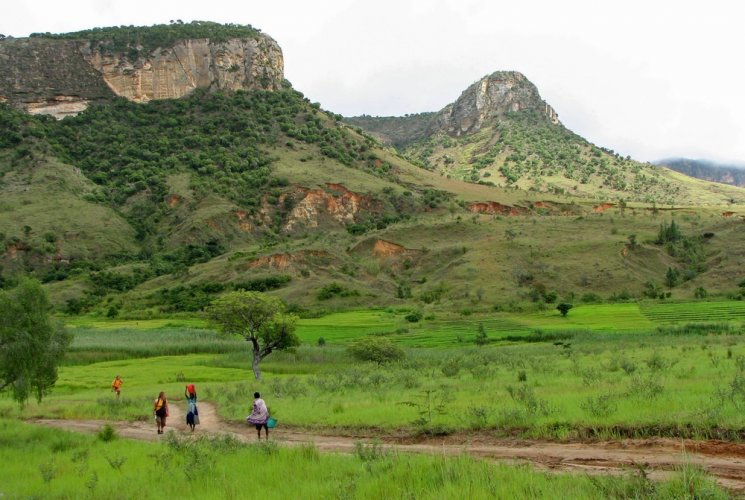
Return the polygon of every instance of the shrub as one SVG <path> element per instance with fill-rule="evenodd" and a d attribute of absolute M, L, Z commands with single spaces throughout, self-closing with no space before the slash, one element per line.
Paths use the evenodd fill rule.
<path fill-rule="evenodd" d="M 409 313 L 405 316 L 405 319 L 409 322 L 415 323 L 421 320 L 423 316 L 422 312 L 417 310 L 418 311 L 413 311 Z"/>
<path fill-rule="evenodd" d="M 557 305 L 556 309 L 560 312 L 562 317 L 565 317 L 570 309 L 574 306 L 573 305 L 568 303 L 561 303 Z"/>
<path fill-rule="evenodd" d="M 583 294 L 580 299 L 582 302 L 587 303 L 598 303 L 602 302 L 602 298 L 597 294 L 595 293 L 590 292 Z"/>
<path fill-rule="evenodd" d="M 363 361 L 369 361 L 377 363 L 381 365 L 392 362 L 399 361 L 405 358 L 405 352 L 399 347 L 386 338 L 376 337 L 378 338 L 363 338 L 349 345 L 347 349 L 350 354 L 356 359 Z"/>
<path fill-rule="evenodd" d="M 105 424 L 97 433 L 96 435 L 98 439 L 104 442 L 109 442 L 117 439 L 118 435 L 116 431 L 111 424 Z"/>
<path fill-rule="evenodd" d="M 450 359 L 442 366 L 441 370 L 443 374 L 447 377 L 456 377 L 460 370 L 460 360 L 456 359 Z"/>
<path fill-rule="evenodd" d="M 485 345 L 489 343 L 489 339 L 484 328 L 483 323 L 479 323 L 478 329 L 477 332 L 475 339 L 475 343 L 478 345 Z"/>
<path fill-rule="evenodd" d="M 608 417 L 617 411 L 617 406 L 612 395 L 608 394 L 600 395 L 595 397 L 591 396 L 587 397 L 579 406 L 585 411 L 596 417 Z"/>
<path fill-rule="evenodd" d="M 348 288 L 335 282 L 333 282 L 321 288 L 318 293 L 316 297 L 320 300 L 326 300 L 330 299 L 334 297 L 341 297 L 358 296 L 359 292 Z"/>
<path fill-rule="evenodd" d="M 385 458 L 387 453 L 381 442 L 376 440 L 369 444 L 365 444 L 359 441 L 355 442 L 355 456 L 364 462 L 370 462 L 379 460 Z"/>

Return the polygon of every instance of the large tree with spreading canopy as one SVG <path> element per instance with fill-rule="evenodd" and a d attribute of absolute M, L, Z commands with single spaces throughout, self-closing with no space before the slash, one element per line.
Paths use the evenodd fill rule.
<path fill-rule="evenodd" d="M 262 379 L 259 367 L 260 362 L 273 351 L 287 349 L 299 345 L 300 341 L 294 332 L 297 316 L 285 313 L 285 307 L 282 301 L 278 298 L 258 292 L 242 291 L 236 291 L 224 295 L 214 300 L 208 310 L 209 316 L 224 333 L 241 335 L 245 340 L 251 343 L 253 355 L 252 362 L 252 369 L 257 380 Z"/>

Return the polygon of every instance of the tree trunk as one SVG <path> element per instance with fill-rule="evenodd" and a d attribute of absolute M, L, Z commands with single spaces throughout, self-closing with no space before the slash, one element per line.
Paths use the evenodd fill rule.
<path fill-rule="evenodd" d="M 261 360 L 261 356 L 259 350 L 255 348 L 253 352 L 253 356 L 252 367 L 256 380 L 261 380 L 261 373 L 259 368 L 259 364 Z"/>

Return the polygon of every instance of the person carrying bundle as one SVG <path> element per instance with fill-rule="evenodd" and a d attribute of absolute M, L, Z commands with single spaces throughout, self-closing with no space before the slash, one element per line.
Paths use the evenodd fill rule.
<path fill-rule="evenodd" d="M 190 384 L 186 386 L 185 395 L 187 402 L 186 422 L 193 433 L 196 425 L 199 425 L 199 417 L 197 405 L 197 393 L 194 384 Z"/>

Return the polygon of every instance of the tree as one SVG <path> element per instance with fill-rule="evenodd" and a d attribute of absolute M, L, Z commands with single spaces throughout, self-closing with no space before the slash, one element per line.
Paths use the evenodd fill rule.
<path fill-rule="evenodd" d="M 666 275 L 666 285 L 670 288 L 675 287 L 678 283 L 679 277 L 680 275 L 678 270 L 669 266 Z"/>
<path fill-rule="evenodd" d="M 478 345 L 485 345 L 489 343 L 489 339 L 482 322 L 479 324 L 477 332 L 475 339 L 475 343 Z"/>
<path fill-rule="evenodd" d="M 556 308 L 561 314 L 562 317 L 565 317 L 570 309 L 573 308 L 573 305 L 568 303 L 559 303 Z"/>
<path fill-rule="evenodd" d="M 405 358 L 405 352 L 398 346 L 392 343 L 389 339 L 381 338 L 363 338 L 351 344 L 347 348 L 348 352 L 356 359 L 363 361 L 370 361 L 375 362 L 380 365 L 401 360 Z"/>
<path fill-rule="evenodd" d="M 284 313 L 284 305 L 280 299 L 259 292 L 243 291 L 236 291 L 217 298 L 208 309 L 209 316 L 219 327 L 224 333 L 241 335 L 246 341 L 251 343 L 253 352 L 252 369 L 257 380 L 261 379 L 259 365 L 261 361 L 275 350 L 284 350 L 300 345 L 300 340 L 294 332 L 297 316 Z"/>
<path fill-rule="evenodd" d="M 53 321 L 49 314 L 50 306 L 46 293 L 39 282 L 32 280 L 22 280 L 15 289 L 0 292 L 0 391 L 7 389 L 11 391 L 13 399 L 23 405 L 33 393 L 39 402 L 44 395 L 48 393 L 57 380 L 57 367 L 71 341 L 71 336 L 67 334 L 63 327 Z"/>
<path fill-rule="evenodd" d="M 632 234 L 628 236 L 628 246 L 631 250 L 636 249 L 638 245 L 635 234 Z"/>

